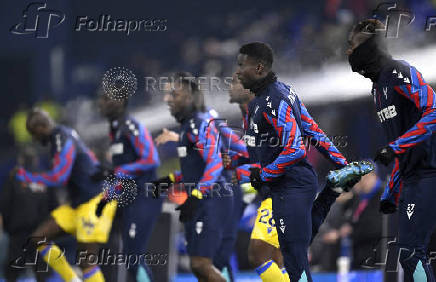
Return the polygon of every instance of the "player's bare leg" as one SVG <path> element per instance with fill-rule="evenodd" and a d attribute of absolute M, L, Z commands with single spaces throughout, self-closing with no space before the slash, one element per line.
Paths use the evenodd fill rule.
<path fill-rule="evenodd" d="M 283 266 L 283 258 L 281 253 L 279 249 L 268 243 L 264 241 L 257 239 L 251 239 L 249 244 L 248 253 L 248 258 L 250 263 L 256 270 L 261 278 L 263 282 L 282 281 L 286 281 L 281 269 Z"/>
<path fill-rule="evenodd" d="M 76 274 L 67 261 L 62 250 L 56 245 L 51 241 L 60 235 L 65 233 L 61 228 L 56 222 L 54 218 L 50 217 L 37 228 L 32 234 L 29 242 L 33 248 L 37 249 L 46 263 L 51 267 L 66 281 L 79 281 Z"/>
<path fill-rule="evenodd" d="M 281 252 L 279 248 L 274 248 L 272 256 L 272 258 L 281 269 L 284 267 L 283 257 Z"/>
<path fill-rule="evenodd" d="M 199 282 L 224 282 L 226 281 L 218 269 L 214 267 L 212 260 L 209 258 L 203 257 L 193 256 L 191 257 L 190 258 L 190 262 L 192 271 L 198 279 Z"/>
<path fill-rule="evenodd" d="M 32 233 L 30 241 L 34 244 L 35 248 L 37 246 L 38 242 L 44 239 L 48 242 L 54 239 L 60 235 L 64 233 L 60 226 L 56 223 L 55 219 L 51 217 L 49 217 L 49 218 L 36 228 L 36 230 Z"/>
<path fill-rule="evenodd" d="M 273 257 L 274 249 L 276 249 L 275 247 L 261 240 L 257 239 L 251 239 L 249 243 L 248 252 L 248 259 L 251 266 L 256 268 L 269 260 Z"/>

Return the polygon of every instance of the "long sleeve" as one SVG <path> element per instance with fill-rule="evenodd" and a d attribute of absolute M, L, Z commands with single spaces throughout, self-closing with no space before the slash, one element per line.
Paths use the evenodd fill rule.
<path fill-rule="evenodd" d="M 254 167 L 260 168 L 260 164 L 245 164 L 236 168 L 236 176 L 239 183 L 240 184 L 246 183 L 250 183 L 250 175 L 251 173 L 250 168 L 256 168 Z"/>
<path fill-rule="evenodd" d="M 150 135 L 144 127 L 139 125 L 135 131 L 127 130 L 126 133 L 136 152 L 139 158 L 134 162 L 121 165 L 115 168 L 115 173 L 118 175 L 125 175 L 133 177 L 140 175 L 145 172 L 152 169 L 158 167 L 160 163 L 157 152 Z"/>
<path fill-rule="evenodd" d="M 22 168 L 20 168 L 15 177 L 20 181 L 28 183 L 34 182 L 38 183 L 42 183 L 48 186 L 60 186 L 66 183 L 70 177 L 73 165 L 75 160 L 76 154 L 76 148 L 72 139 L 71 138 L 67 138 L 58 151 L 54 155 L 54 164 L 52 170 L 44 173 L 31 173 Z"/>
<path fill-rule="evenodd" d="M 407 78 L 405 78 L 407 84 L 396 86 L 394 88 L 396 92 L 413 102 L 421 114 L 421 118 L 408 130 L 405 133 L 389 144 L 396 154 L 404 153 L 407 149 L 413 147 L 429 138 L 436 130 L 436 99 L 434 90 L 425 82 L 421 75 L 414 67 L 410 67 L 411 81 Z"/>
<path fill-rule="evenodd" d="M 400 175 L 399 166 L 399 161 L 396 157 L 393 169 L 390 176 L 389 181 L 386 186 L 384 192 L 381 197 L 381 200 L 387 200 L 396 205 L 398 205 L 399 198 L 401 191 L 403 183 Z"/>
<path fill-rule="evenodd" d="M 231 159 L 232 160 L 230 168 L 235 168 L 239 164 L 248 162 L 249 158 L 248 152 L 245 143 L 237 133 L 233 129 L 226 125 L 220 123 L 219 129 L 220 133 L 221 143 L 223 145 L 225 152 L 227 152 Z"/>
<path fill-rule="evenodd" d="M 218 132 L 216 128 L 211 124 L 207 124 L 204 122 L 202 122 L 198 130 L 192 130 L 186 133 L 190 141 L 194 144 L 202 158 L 205 163 L 205 167 L 202 176 L 197 185 L 197 188 L 203 193 L 208 193 L 206 192 L 213 188 L 213 184 L 217 183 L 222 172 L 223 167 L 219 144 L 218 143 Z"/>
<path fill-rule="evenodd" d="M 291 106 L 283 100 L 281 100 L 278 109 L 278 118 L 274 118 L 271 114 L 264 111 L 263 115 L 267 122 L 272 125 L 280 140 L 283 147 L 282 151 L 274 161 L 262 168 L 261 176 L 263 181 L 271 181 L 275 178 L 282 176 L 285 172 L 285 168 L 298 162 L 306 156 L 306 151 L 303 142 L 300 130 L 293 114 Z"/>
<path fill-rule="evenodd" d="M 333 143 L 319 127 L 317 123 L 315 122 L 302 102 L 300 102 L 301 110 L 301 115 L 302 125 L 305 135 L 310 136 L 311 138 L 311 143 L 314 144 L 318 151 L 331 161 L 335 166 L 340 167 L 347 165 L 347 162 L 344 156 L 338 150 Z"/>

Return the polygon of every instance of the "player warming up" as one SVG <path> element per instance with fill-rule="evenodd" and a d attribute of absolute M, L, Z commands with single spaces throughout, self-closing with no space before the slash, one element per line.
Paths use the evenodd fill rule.
<path fill-rule="evenodd" d="M 332 189 L 340 184 L 346 190 L 353 186 L 361 176 L 373 169 L 369 164 L 353 164 L 348 167 L 345 159 L 314 121 L 291 87 L 278 81 L 272 70 L 273 56 L 271 48 L 263 43 L 256 42 L 243 45 L 240 49 L 236 74 L 243 87 L 256 95 L 252 98 L 234 99 L 241 104 L 241 109 L 244 116 L 245 134 L 244 138 L 247 144 L 251 162 L 259 165 L 250 168 L 250 180 L 254 188 L 263 192 L 265 198 L 260 208 L 250 243 L 251 261 L 257 265 L 257 271 L 264 281 L 287 281 L 288 276 L 281 271 L 273 259 L 276 257 L 280 258 L 275 249 L 280 248 L 290 281 L 312 281 L 309 269 L 307 250 L 312 239 L 342 189 Z M 311 142 L 338 168 L 344 169 L 332 173 L 330 179 L 335 183 L 329 183 L 314 202 L 318 188 L 317 175 L 306 158 L 306 148 L 303 137 L 309 137 Z M 275 226 L 276 238 L 270 228 L 263 222 Z"/>
<path fill-rule="evenodd" d="M 398 209 L 399 222 L 398 237 L 398 247 L 401 248 L 399 260 L 404 270 L 404 281 L 434 281 L 434 275 L 427 257 L 427 245 L 436 223 L 436 211 L 434 207 L 436 174 L 436 114 L 436 99 L 434 90 L 426 83 L 422 75 L 417 69 L 406 62 L 392 59 L 383 41 L 383 36 L 378 31 L 385 30 L 384 25 L 379 21 L 370 18 L 359 23 L 354 27 L 349 36 L 349 48 L 347 52 L 352 70 L 370 79 L 373 83 L 372 93 L 378 117 L 384 131 L 388 144 L 377 151 L 375 160 L 385 165 L 394 163 L 390 180 L 382 197 L 380 209 L 384 213 L 393 213 Z"/>
<path fill-rule="evenodd" d="M 73 234 L 78 242 L 78 251 L 85 251 L 92 254 L 98 254 L 98 244 L 107 242 L 116 208 L 115 201 L 105 206 L 100 217 L 95 216 L 95 210 L 101 198 L 101 183 L 92 180 L 91 175 L 97 172 L 98 163 L 93 154 L 84 144 L 76 132 L 72 129 L 55 123 L 46 112 L 35 108 L 28 115 L 26 125 L 27 129 L 34 139 L 45 145 L 49 145 L 53 159 L 53 167 L 51 171 L 40 173 L 31 173 L 19 167 L 15 177 L 20 181 L 43 183 L 49 187 L 66 186 L 70 197 L 70 204 L 61 205 L 52 212 L 50 218 L 39 226 L 31 236 L 30 241 L 31 247 L 36 248 L 47 263 L 66 281 L 79 281 L 76 275 L 66 260 L 60 248 L 50 241 L 65 233 Z M 83 281 L 102 282 L 104 278 L 99 267 L 91 262 L 88 263 L 86 259 L 80 259 L 79 264 L 83 272 Z"/>
<path fill-rule="evenodd" d="M 161 211 L 162 203 L 162 199 L 155 199 L 145 194 L 145 184 L 156 179 L 156 170 L 160 163 L 157 151 L 153 143 L 151 136 L 146 128 L 128 115 L 127 111 L 128 99 L 118 100 L 113 99 L 103 94 L 99 96 L 98 104 L 101 114 L 107 118 L 110 126 L 109 136 L 111 141 L 110 152 L 113 168 L 101 170 L 93 177 L 104 179 L 106 175 L 113 175 L 117 178 L 127 178 L 133 180 L 139 188 L 138 193 L 133 201 L 128 205 L 120 210 L 122 214 L 122 226 L 123 252 L 129 254 L 145 254 L 147 250 L 147 244 L 155 223 L 158 218 Z M 144 259 L 128 268 L 129 275 L 132 280 L 140 282 L 152 281 L 151 272 Z"/>
<path fill-rule="evenodd" d="M 218 144 L 219 134 L 214 122 L 210 122 L 204 114 L 205 110 L 203 95 L 195 80 L 176 76 L 173 83 L 167 83 L 165 91 L 165 101 L 168 105 L 171 113 L 180 124 L 180 131 L 177 150 L 180 162 L 181 172 L 176 172 L 155 182 L 159 191 L 162 183 L 167 187 L 168 183 L 181 183 L 185 186 L 188 197 L 186 201 L 177 208 L 180 212 L 180 221 L 184 223 L 187 246 L 192 271 L 199 281 L 226 281 L 218 269 L 214 266 L 213 262 L 219 254 L 224 238 L 228 218 L 232 216 L 232 210 L 233 202 L 231 189 L 224 185 L 223 168 L 220 145 Z"/>

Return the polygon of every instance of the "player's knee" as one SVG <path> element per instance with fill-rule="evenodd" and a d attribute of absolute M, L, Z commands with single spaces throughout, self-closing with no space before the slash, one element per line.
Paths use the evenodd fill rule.
<path fill-rule="evenodd" d="M 191 269 L 193 273 L 199 275 L 203 275 L 208 272 L 208 268 L 211 267 L 212 262 L 211 261 L 210 259 L 201 257 L 191 257 L 190 263 Z"/>

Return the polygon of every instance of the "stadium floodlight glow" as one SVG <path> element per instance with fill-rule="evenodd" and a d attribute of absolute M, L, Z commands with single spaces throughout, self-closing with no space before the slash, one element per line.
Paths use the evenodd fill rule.
<path fill-rule="evenodd" d="M 102 84 L 104 93 L 111 99 L 119 101 L 125 100 L 134 95 L 137 89 L 137 79 L 134 73 L 130 70 L 126 68 L 122 67 L 114 67 L 105 72 L 103 77 Z"/>

